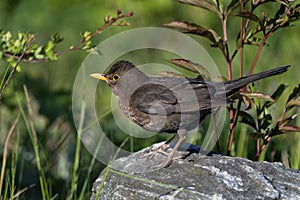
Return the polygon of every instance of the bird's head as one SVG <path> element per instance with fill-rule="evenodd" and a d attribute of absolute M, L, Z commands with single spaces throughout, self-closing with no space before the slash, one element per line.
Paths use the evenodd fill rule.
<path fill-rule="evenodd" d="M 114 85 L 119 81 L 122 76 L 135 67 L 133 64 L 127 61 L 119 61 L 112 65 L 112 66 L 107 73 L 103 74 L 98 73 L 90 74 L 91 77 L 107 82 L 110 86 Z"/>
<path fill-rule="evenodd" d="M 133 84 L 135 85 L 143 80 L 148 77 L 144 74 L 144 73 L 137 69 L 131 62 L 125 61 L 119 61 L 112 65 L 112 66 L 107 73 L 103 74 L 98 73 L 90 74 L 91 77 L 104 81 L 112 88 L 114 92 L 119 89 L 126 90 L 129 86 Z"/>

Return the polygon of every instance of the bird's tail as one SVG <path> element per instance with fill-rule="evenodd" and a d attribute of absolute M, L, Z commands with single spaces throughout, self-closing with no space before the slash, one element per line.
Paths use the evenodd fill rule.
<path fill-rule="evenodd" d="M 283 66 L 269 70 L 256 74 L 243 77 L 234 80 L 228 81 L 225 84 L 225 90 L 227 95 L 230 95 L 235 93 L 240 89 L 248 84 L 256 81 L 267 77 L 277 75 L 286 72 L 287 70 L 290 66 L 288 64 L 287 66 Z"/>

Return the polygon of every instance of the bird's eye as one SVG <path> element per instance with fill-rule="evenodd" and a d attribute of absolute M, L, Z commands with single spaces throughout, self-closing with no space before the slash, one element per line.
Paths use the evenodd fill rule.
<path fill-rule="evenodd" d="M 113 77 L 114 82 L 115 81 L 119 80 L 120 76 L 118 74 L 114 74 Z"/>

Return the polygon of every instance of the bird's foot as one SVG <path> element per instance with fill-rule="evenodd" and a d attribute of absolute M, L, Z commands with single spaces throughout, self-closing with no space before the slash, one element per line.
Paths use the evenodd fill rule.
<path fill-rule="evenodd" d="M 169 155 L 167 159 L 161 163 L 153 167 L 155 169 L 160 169 L 165 168 L 170 166 L 174 160 L 178 160 L 183 158 L 182 156 L 178 156 L 174 157 L 176 156 L 171 156 Z"/>
<path fill-rule="evenodd" d="M 153 166 L 153 169 L 157 169 L 156 170 L 160 169 L 165 168 L 171 165 L 173 161 L 172 157 L 171 159 L 167 159 L 163 162 L 157 165 Z"/>
<path fill-rule="evenodd" d="M 177 134 L 179 137 L 179 139 L 172 150 L 168 155 L 167 159 L 163 162 L 160 164 L 156 166 L 155 165 L 155 169 L 158 169 L 165 168 L 171 165 L 172 161 L 177 158 L 173 156 L 175 155 L 175 153 L 180 145 L 181 145 L 185 138 L 186 132 L 186 130 L 184 129 L 180 129 L 182 130 L 178 130 Z"/>
<path fill-rule="evenodd" d="M 158 153 L 162 153 L 160 154 L 167 155 L 168 157 L 169 153 L 164 150 L 169 147 L 169 144 L 165 143 L 163 143 L 163 144 L 154 149 L 150 149 L 149 152 L 142 156 L 140 157 L 142 158 L 149 157 L 147 158 L 151 159 Z"/>

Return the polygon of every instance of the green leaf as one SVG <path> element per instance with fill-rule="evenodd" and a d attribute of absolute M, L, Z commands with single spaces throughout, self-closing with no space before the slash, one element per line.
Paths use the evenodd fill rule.
<path fill-rule="evenodd" d="M 239 111 L 239 115 L 241 118 L 240 122 L 244 123 L 250 126 L 257 131 L 257 127 L 254 117 L 253 117 L 248 113 L 244 111 Z"/>
<path fill-rule="evenodd" d="M 264 117 L 260 126 L 261 129 L 265 130 L 271 125 L 272 121 L 272 116 L 269 114 L 264 114 Z"/>
<path fill-rule="evenodd" d="M 81 33 L 82 38 L 87 41 L 91 39 L 91 32 L 87 31 L 85 31 Z"/>
<path fill-rule="evenodd" d="M 261 21 L 259 17 L 254 14 L 255 13 L 244 11 L 246 12 L 241 12 L 237 14 L 234 15 L 237 16 L 251 20 L 259 23 Z"/>
<path fill-rule="evenodd" d="M 231 0 L 231 1 L 227 7 L 226 10 L 226 14 L 227 16 L 231 14 L 231 12 L 237 8 L 240 4 L 240 1 L 238 0 Z"/>
<path fill-rule="evenodd" d="M 5 32 L 7 33 L 3 36 L 3 40 L 6 42 L 10 41 L 12 37 L 12 36 L 11 32 Z"/>
<path fill-rule="evenodd" d="M 294 88 L 293 91 L 289 96 L 286 104 L 288 104 L 288 102 L 295 98 L 298 98 L 300 95 L 300 84 Z"/>
<path fill-rule="evenodd" d="M 222 19 L 222 15 L 218 8 L 217 9 L 217 5 L 212 2 L 211 2 L 208 0 L 177 0 L 178 2 L 191 5 L 208 10 L 215 14 L 221 19 Z"/>
<path fill-rule="evenodd" d="M 54 44 L 53 41 L 48 41 L 48 42 L 45 48 L 45 52 L 53 51 L 51 50 L 54 48 Z"/>
<path fill-rule="evenodd" d="M 279 96 L 280 97 L 287 87 L 288 86 L 284 84 L 280 84 L 282 85 L 279 85 L 275 92 L 273 93 L 271 97 L 272 97 L 272 99 L 276 100 L 274 101 L 278 100 Z"/>
<path fill-rule="evenodd" d="M 59 33 L 54 33 L 56 34 L 51 35 L 51 38 L 52 42 L 57 44 L 58 43 L 62 42 L 63 41 L 63 37 L 60 36 Z"/>
<path fill-rule="evenodd" d="M 84 41 L 86 42 L 84 43 L 81 49 L 85 51 L 89 50 L 91 47 L 92 42 L 89 40 L 88 41 Z"/>
<path fill-rule="evenodd" d="M 43 49 L 43 48 L 44 47 L 40 46 L 35 50 L 34 54 L 35 58 L 39 60 L 42 59 L 44 59 L 46 57 L 41 53 Z"/>
<path fill-rule="evenodd" d="M 278 86 L 278 87 L 275 91 L 271 96 L 271 98 L 275 101 L 271 101 L 265 102 L 266 103 L 262 106 L 267 108 L 273 105 L 280 97 L 285 90 L 287 86 L 288 85 L 282 84 Z"/>
<path fill-rule="evenodd" d="M 53 50 L 55 46 L 53 42 L 54 41 L 48 41 L 48 42 L 45 48 L 45 53 L 47 57 L 51 60 L 57 60 L 57 56 L 55 54 Z"/>
<path fill-rule="evenodd" d="M 18 72 L 21 72 L 22 70 L 21 65 L 18 65 L 16 68 L 17 73 Z"/>

